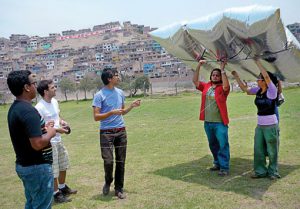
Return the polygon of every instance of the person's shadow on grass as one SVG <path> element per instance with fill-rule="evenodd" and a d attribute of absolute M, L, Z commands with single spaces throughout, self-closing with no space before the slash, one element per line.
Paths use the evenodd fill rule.
<path fill-rule="evenodd" d="M 206 169 L 211 166 L 212 158 L 208 155 L 201 159 L 160 169 L 153 172 L 156 175 L 167 177 L 174 180 L 181 180 L 187 182 L 201 184 L 213 189 L 226 191 L 230 191 L 252 197 L 252 198 L 257 199 L 262 199 L 264 194 L 272 184 L 276 182 L 276 180 L 271 180 L 267 178 L 255 179 L 251 179 L 250 176 L 252 174 L 253 160 L 246 159 L 240 158 L 232 158 L 230 162 L 231 167 L 230 170 L 230 175 L 225 177 L 219 177 L 217 172 L 213 172 Z M 282 178 L 283 178 L 295 170 L 300 168 L 300 165 L 291 165 L 279 164 L 279 172 Z"/>
<path fill-rule="evenodd" d="M 91 197 L 91 200 L 99 200 L 103 202 L 110 202 L 114 200 L 114 196 L 111 192 L 111 194 L 109 194 L 105 196 L 102 194 L 98 194 Z"/>

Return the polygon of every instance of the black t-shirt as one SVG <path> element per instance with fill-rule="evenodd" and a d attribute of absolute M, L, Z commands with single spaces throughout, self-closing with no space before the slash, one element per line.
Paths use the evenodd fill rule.
<path fill-rule="evenodd" d="M 8 125 L 12 143 L 16 154 L 16 163 L 23 166 L 27 166 L 46 163 L 52 164 L 52 148 L 50 142 L 48 146 L 41 150 L 37 151 L 32 148 L 29 138 L 34 137 L 42 136 L 42 134 L 46 133 L 45 128 L 45 121 L 41 117 L 36 109 L 28 102 L 19 100 L 15 100 L 11 106 L 8 113 Z"/>
<path fill-rule="evenodd" d="M 267 96 L 267 91 L 265 91 L 262 95 L 261 93 L 262 89 L 261 89 L 256 93 L 256 97 L 254 102 L 257 107 L 257 115 L 262 116 L 268 115 L 272 115 L 276 113 L 275 112 L 276 99 L 269 99 Z"/>

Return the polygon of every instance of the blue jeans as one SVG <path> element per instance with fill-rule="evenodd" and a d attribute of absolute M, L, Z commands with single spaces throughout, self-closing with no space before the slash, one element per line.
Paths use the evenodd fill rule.
<path fill-rule="evenodd" d="M 53 179 L 52 164 L 43 164 L 28 166 L 25 167 L 18 164 L 16 164 L 16 171 L 19 177 L 22 181 L 24 187 L 26 200 L 25 209 L 47 209 L 51 208 L 53 193 L 54 189 L 53 186 Z"/>
<path fill-rule="evenodd" d="M 222 170 L 228 171 L 229 169 L 230 152 L 229 148 L 228 135 L 228 126 L 223 124 L 222 122 L 204 122 L 204 127 L 206 134 L 208 138 L 209 146 L 210 149 L 214 159 L 213 163 L 217 166 Z"/>

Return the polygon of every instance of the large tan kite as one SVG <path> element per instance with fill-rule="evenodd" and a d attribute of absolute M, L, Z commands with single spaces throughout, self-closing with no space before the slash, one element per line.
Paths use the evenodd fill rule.
<path fill-rule="evenodd" d="M 176 23 L 169 26 L 163 27 L 151 32 L 151 36 L 171 54 L 180 59 L 195 70 L 198 59 L 205 59 L 209 62 L 204 67 L 206 74 L 213 68 L 219 66 L 219 61 L 223 59 L 228 59 L 228 65 L 226 69 L 230 71 L 237 70 L 246 80 L 254 80 L 260 72 L 253 60 L 254 57 L 260 57 L 263 61 L 263 65 L 270 71 L 276 74 L 280 79 L 291 82 L 300 82 L 300 44 L 285 26 L 284 26 L 280 17 L 280 9 L 272 7 L 258 6 L 253 6 L 227 9 L 223 12 L 218 13 L 192 21 L 184 23 Z"/>

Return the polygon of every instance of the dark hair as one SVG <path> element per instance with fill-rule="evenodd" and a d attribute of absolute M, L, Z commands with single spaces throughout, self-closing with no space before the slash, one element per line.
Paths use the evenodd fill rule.
<path fill-rule="evenodd" d="M 117 73 L 119 72 L 115 69 L 109 68 L 104 68 L 102 74 L 101 73 L 101 78 L 104 84 L 104 85 L 108 85 L 109 84 L 109 80 L 107 80 L 113 78 L 113 77 L 115 73 Z"/>
<path fill-rule="evenodd" d="M 28 70 L 22 70 L 20 71 L 12 71 L 8 74 L 7 81 L 8 86 L 11 92 L 14 96 L 19 96 L 23 93 L 23 89 L 25 84 L 30 84 L 29 77 L 30 74 L 31 76 L 31 72 Z"/>
<path fill-rule="evenodd" d="M 53 83 L 54 82 L 50 79 L 51 80 L 41 80 L 38 85 L 37 90 L 39 94 L 43 97 L 44 97 L 44 91 L 49 89 L 49 84 Z"/>
<path fill-rule="evenodd" d="M 214 68 L 211 72 L 210 77 L 210 81 L 212 81 L 212 75 L 214 71 L 220 72 L 219 73 L 221 77 L 221 70 L 218 68 Z M 221 79 L 220 83 L 222 83 L 222 76 Z"/>
<path fill-rule="evenodd" d="M 268 71 L 267 72 L 271 80 L 276 87 L 278 84 L 278 78 L 272 73 Z"/>
<path fill-rule="evenodd" d="M 269 71 L 267 71 L 268 75 L 269 75 L 270 79 L 275 86 L 279 85 L 278 84 L 278 79 L 274 74 Z M 264 78 L 260 72 L 259 77 L 260 77 L 264 79 Z"/>

